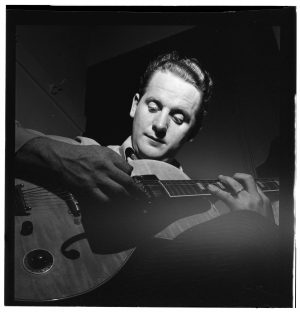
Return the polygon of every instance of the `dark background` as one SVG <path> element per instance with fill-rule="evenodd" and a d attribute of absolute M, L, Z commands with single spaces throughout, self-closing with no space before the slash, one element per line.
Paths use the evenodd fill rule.
<path fill-rule="evenodd" d="M 215 84 L 213 97 L 209 109 L 209 115 L 204 122 L 203 130 L 192 144 L 188 144 L 182 151 L 179 156 L 185 170 L 190 176 L 206 178 L 215 178 L 219 173 L 232 174 L 239 171 L 246 172 L 256 175 L 255 168 L 266 160 L 271 142 L 279 136 L 280 97 L 282 90 L 282 78 L 280 74 L 280 43 L 276 41 L 276 34 L 273 26 L 258 26 L 251 24 L 246 26 L 235 27 L 231 26 L 196 26 L 189 30 L 95 65 L 89 67 L 87 77 L 86 110 L 87 121 L 85 135 L 94 138 L 103 145 L 117 144 L 124 141 L 131 132 L 131 121 L 129 115 L 129 110 L 133 96 L 138 89 L 139 78 L 146 67 L 149 60 L 160 54 L 168 51 L 177 50 L 183 55 L 194 56 L 200 59 L 212 76 Z M 268 173 L 268 177 L 277 177 L 279 173 L 279 154 L 274 153 L 274 164 Z"/>

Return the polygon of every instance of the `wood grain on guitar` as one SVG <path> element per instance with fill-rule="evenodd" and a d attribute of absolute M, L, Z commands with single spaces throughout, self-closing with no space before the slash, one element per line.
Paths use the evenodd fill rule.
<path fill-rule="evenodd" d="M 16 193 L 15 228 L 15 300 L 42 301 L 64 299 L 82 294 L 100 286 L 111 278 L 121 269 L 133 252 L 134 248 L 123 250 L 113 253 L 96 253 L 92 251 L 81 221 L 81 210 L 85 208 L 83 203 L 77 202 L 73 195 L 62 190 L 53 190 L 21 180 L 15 179 L 15 186 Z M 173 198 L 183 197 L 190 200 L 198 196 L 205 196 L 209 199 L 209 194 L 206 190 L 207 183 L 211 182 L 218 183 L 218 181 L 204 180 L 192 181 L 180 170 L 166 163 L 150 160 L 136 160 L 129 163 L 134 167 L 132 175 L 145 191 L 149 200 L 155 203 L 156 197 Z M 216 205 L 208 205 L 209 209 L 187 210 L 187 206 L 177 209 L 174 201 L 175 220 L 164 225 L 163 229 L 156 233 L 155 236 L 167 239 L 173 239 L 179 234 L 193 226 L 220 216 L 221 212 L 217 209 Z M 257 181 L 264 191 L 275 191 L 279 189 L 278 181 L 261 180 Z M 168 214 L 172 214 L 172 204 L 166 209 L 158 206 Z M 154 216 L 160 216 L 159 211 Z"/>

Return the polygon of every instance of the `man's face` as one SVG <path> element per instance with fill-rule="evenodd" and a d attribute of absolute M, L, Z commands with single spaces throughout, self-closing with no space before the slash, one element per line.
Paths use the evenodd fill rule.
<path fill-rule="evenodd" d="M 196 113 L 200 106 L 202 95 L 195 87 L 181 78 L 170 72 L 156 71 L 152 77 L 142 98 L 139 98 L 139 94 L 136 94 L 133 100 L 130 116 L 134 118 L 133 125 L 132 139 L 133 147 L 141 159 L 144 158 L 166 161 L 172 160 L 180 148 L 186 141 L 192 127 L 194 126 Z"/>

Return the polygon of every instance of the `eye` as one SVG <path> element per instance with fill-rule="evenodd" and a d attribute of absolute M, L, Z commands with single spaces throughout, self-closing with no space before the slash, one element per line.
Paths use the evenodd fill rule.
<path fill-rule="evenodd" d="M 159 109 L 158 105 L 154 102 L 149 102 L 148 104 L 148 108 L 149 112 L 155 112 L 159 110 Z"/>
<path fill-rule="evenodd" d="M 184 121 L 184 115 L 179 113 L 175 114 L 174 114 L 172 118 L 173 118 L 174 122 L 179 125 L 181 125 Z"/>

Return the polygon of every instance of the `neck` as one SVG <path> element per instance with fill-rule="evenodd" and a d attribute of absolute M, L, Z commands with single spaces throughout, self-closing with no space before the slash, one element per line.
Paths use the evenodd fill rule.
<path fill-rule="evenodd" d="M 133 176 L 136 183 L 142 184 L 147 194 L 151 197 L 159 197 L 164 196 L 173 197 L 196 196 L 212 196 L 207 186 L 210 184 L 216 185 L 220 188 L 230 192 L 226 185 L 217 180 L 160 180 L 154 175 L 144 175 L 140 176 Z M 278 193 L 279 189 L 279 179 L 256 179 L 256 182 L 260 187 L 262 191 L 267 193 L 276 192 Z"/>

